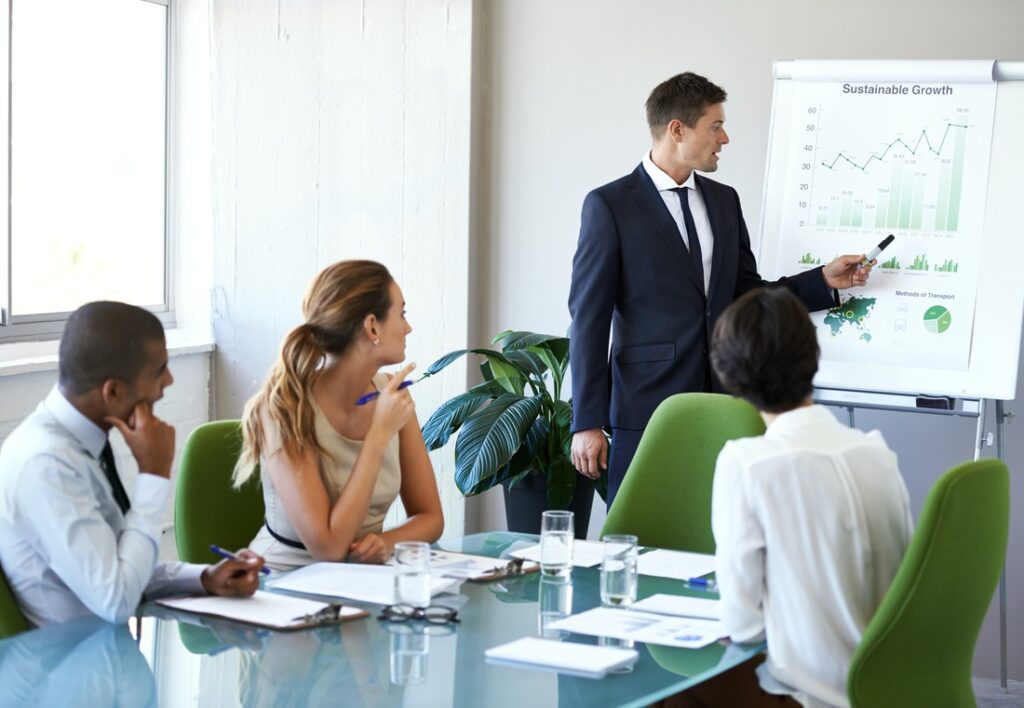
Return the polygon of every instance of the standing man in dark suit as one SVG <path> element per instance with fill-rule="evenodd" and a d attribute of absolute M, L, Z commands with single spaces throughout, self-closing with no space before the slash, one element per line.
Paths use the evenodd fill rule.
<path fill-rule="evenodd" d="M 721 148 L 730 141 L 723 126 L 726 92 L 700 75 L 685 72 L 655 87 L 645 105 L 654 146 L 631 174 L 591 191 L 584 200 L 578 246 L 574 259 L 569 304 L 572 320 L 570 355 L 573 384 L 573 463 L 581 474 L 596 480 L 602 468 L 608 467 L 608 505 L 613 501 L 653 410 L 667 397 L 680 392 L 723 391 L 711 369 L 708 356 L 709 336 L 721 311 L 746 291 L 766 284 L 758 273 L 736 190 L 695 173 L 716 171 Z M 769 284 L 788 287 L 812 312 L 839 304 L 835 290 L 865 284 L 871 267 L 859 268 L 863 256 L 847 254 L 824 266 Z M 610 456 L 603 428 L 613 430 Z M 609 328 L 612 336 L 609 361 Z"/>

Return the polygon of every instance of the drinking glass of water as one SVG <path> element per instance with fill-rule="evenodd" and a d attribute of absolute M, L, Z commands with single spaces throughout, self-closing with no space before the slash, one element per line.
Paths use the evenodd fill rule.
<path fill-rule="evenodd" d="M 635 535 L 605 535 L 602 539 L 603 543 L 600 579 L 600 591 L 602 605 L 624 607 L 632 605 L 637 599 L 637 570 L 638 540 Z"/>
<path fill-rule="evenodd" d="M 394 552 L 395 562 L 395 603 L 409 605 L 419 608 L 427 607 L 430 603 L 430 545 L 424 542 L 400 542 L 395 544 Z"/>
<path fill-rule="evenodd" d="M 541 558 L 540 562 L 542 574 L 550 576 L 567 576 L 571 574 L 573 553 L 574 533 L 574 514 L 570 511 L 544 511 L 542 515 L 541 534 Z"/>

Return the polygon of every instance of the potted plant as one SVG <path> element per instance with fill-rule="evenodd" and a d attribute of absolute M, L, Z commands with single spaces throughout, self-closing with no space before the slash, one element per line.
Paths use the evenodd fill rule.
<path fill-rule="evenodd" d="M 430 365 L 423 376 L 434 375 L 467 353 L 483 357 L 480 368 L 484 381 L 443 403 L 422 426 L 428 450 L 442 448 L 455 433 L 455 482 L 465 496 L 477 495 L 501 483 L 505 488 L 506 513 L 509 530 L 539 533 L 540 512 L 546 509 L 571 509 L 576 512 L 576 534 L 585 537 L 595 487 L 574 469 L 570 456 L 572 403 L 561 399 L 562 387 L 568 366 L 569 340 L 565 337 L 510 330 L 498 334 L 492 341 L 500 350 L 486 348 L 458 350 L 448 353 Z"/>

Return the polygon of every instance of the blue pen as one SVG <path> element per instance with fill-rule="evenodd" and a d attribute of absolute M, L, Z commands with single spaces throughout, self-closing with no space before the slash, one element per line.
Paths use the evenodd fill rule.
<path fill-rule="evenodd" d="M 702 577 L 695 577 L 687 579 L 686 583 L 691 586 L 712 592 L 716 591 L 717 587 L 716 581 L 714 579 Z"/>
<path fill-rule="evenodd" d="M 374 400 L 379 397 L 381 391 L 375 391 L 358 398 L 355 404 L 359 406 L 364 405 Z M 397 388 L 400 390 L 408 387 L 417 382 L 409 379 L 401 383 Z M 422 378 L 418 380 L 422 380 Z"/>
<path fill-rule="evenodd" d="M 224 558 L 234 560 L 244 560 L 235 554 L 220 547 L 215 544 L 211 544 L 210 549 L 212 552 Z M 269 568 L 264 565 L 259 571 L 264 575 L 269 575 L 271 572 Z"/>

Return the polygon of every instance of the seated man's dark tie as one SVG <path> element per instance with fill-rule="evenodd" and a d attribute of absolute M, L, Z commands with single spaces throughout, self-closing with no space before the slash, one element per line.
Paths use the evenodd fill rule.
<path fill-rule="evenodd" d="M 705 293 L 703 258 L 700 243 L 687 194 L 689 187 L 681 187 L 672 189 L 678 195 L 682 209 L 687 238 L 688 248 L 692 265 L 702 293 Z"/>
<path fill-rule="evenodd" d="M 123 513 L 127 513 L 130 508 L 130 502 L 117 472 L 116 466 L 111 446 L 108 440 L 100 455 L 100 465 L 103 470 L 106 477 L 111 486 L 114 498 Z"/>

